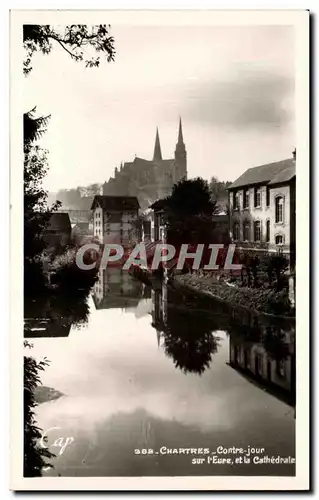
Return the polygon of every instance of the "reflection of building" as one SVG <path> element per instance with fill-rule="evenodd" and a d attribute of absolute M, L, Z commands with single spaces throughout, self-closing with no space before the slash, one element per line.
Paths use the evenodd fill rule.
<path fill-rule="evenodd" d="M 146 209 L 151 203 L 160 198 L 169 195 L 174 184 L 183 178 L 187 176 L 187 167 L 186 150 L 183 138 L 182 124 L 180 119 L 178 135 L 178 140 L 176 145 L 174 158 L 170 159 L 163 159 L 162 155 L 158 129 L 156 135 L 153 158 L 152 160 L 147 160 L 137 157 L 131 162 L 126 162 L 118 168 L 115 168 L 114 176 L 108 182 L 104 184 L 103 193 L 105 195 L 137 196 L 141 205 L 142 209 Z"/>
<path fill-rule="evenodd" d="M 160 345 L 161 333 L 165 330 L 167 326 L 168 304 L 168 293 L 167 286 L 163 281 L 161 290 L 152 290 L 152 326 L 156 329 L 157 335 L 157 339 L 158 345 Z"/>
<path fill-rule="evenodd" d="M 71 322 L 64 318 L 59 319 L 47 318 L 37 319 L 39 318 L 26 318 L 24 326 L 24 338 L 54 337 L 68 337 L 71 327 Z"/>
<path fill-rule="evenodd" d="M 96 195 L 92 204 L 94 231 L 94 236 L 98 238 L 103 243 L 113 243 L 120 244 L 126 247 L 136 244 L 139 240 L 138 217 L 139 204 L 136 197 L 116 196 L 104 196 Z"/>
<path fill-rule="evenodd" d="M 47 227 L 45 228 L 44 235 L 44 239 L 48 246 L 51 247 L 65 246 L 70 244 L 71 238 L 71 225 L 68 213 L 56 213 L 52 213 Z"/>
<path fill-rule="evenodd" d="M 139 281 L 135 280 L 128 272 L 120 267 L 111 267 L 99 271 L 99 278 L 94 287 L 94 293 L 93 298 L 96 309 L 125 308 L 136 307 L 143 296 L 143 284 Z"/>
<path fill-rule="evenodd" d="M 295 366 L 294 343 L 293 333 L 291 332 L 283 332 L 282 345 L 287 346 L 287 351 L 284 355 L 280 355 L 280 345 L 276 346 L 274 354 L 272 356 L 261 343 L 250 343 L 241 341 L 231 334 L 229 342 L 229 365 L 239 371 L 264 388 L 277 395 L 288 402 L 294 403 L 295 393 Z M 264 330 L 270 327 L 263 327 Z"/>
<path fill-rule="evenodd" d="M 233 240 L 238 242 L 238 246 L 245 248 L 262 248 L 272 251 L 280 250 L 289 256 L 291 264 L 294 265 L 295 245 L 295 224 L 296 202 L 295 196 L 296 182 L 295 151 L 293 158 L 248 169 L 229 188 L 230 224 L 230 230 Z"/>

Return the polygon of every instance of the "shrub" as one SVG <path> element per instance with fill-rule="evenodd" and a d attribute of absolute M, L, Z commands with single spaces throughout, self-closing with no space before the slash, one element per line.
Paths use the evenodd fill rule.
<path fill-rule="evenodd" d="M 31 356 L 24 356 L 24 477 L 34 477 L 42 475 L 43 467 L 53 467 L 47 460 L 55 456 L 46 448 L 39 446 L 38 441 L 42 435 L 41 429 L 38 428 L 35 418 L 35 413 L 34 409 L 36 405 L 34 393 L 36 387 L 41 384 L 39 375 L 39 371 L 43 371 L 48 364 L 46 358 L 42 361 L 38 362 Z M 25 341 L 25 346 L 30 348 L 32 345 Z"/>
<path fill-rule="evenodd" d="M 292 310 L 289 299 L 286 289 L 277 293 L 273 291 L 267 296 L 265 304 L 265 309 L 267 313 L 281 315 L 292 314 Z"/>

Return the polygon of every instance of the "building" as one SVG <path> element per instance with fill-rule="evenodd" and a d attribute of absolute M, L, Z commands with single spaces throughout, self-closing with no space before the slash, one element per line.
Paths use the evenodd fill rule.
<path fill-rule="evenodd" d="M 143 296 L 143 283 L 133 278 L 127 270 L 123 270 L 122 267 L 111 267 L 113 268 L 100 269 L 98 279 L 94 286 L 93 299 L 96 309 L 125 309 L 133 307 L 137 307 Z"/>
<path fill-rule="evenodd" d="M 140 230 L 138 222 L 139 208 L 139 203 L 137 197 L 119 196 L 109 196 L 95 195 L 91 209 L 93 212 L 93 235 L 102 243 L 113 243 L 120 244 L 125 247 L 130 247 L 135 245 L 140 239 Z"/>
<path fill-rule="evenodd" d="M 294 152 L 292 158 L 248 169 L 233 183 L 228 187 L 230 212 L 229 217 L 230 236 L 239 248 L 262 250 L 273 252 L 280 250 L 290 259 L 290 265 L 294 267 L 295 257 L 296 191 L 296 153 Z"/>
<path fill-rule="evenodd" d="M 284 356 L 278 356 L 278 345 L 276 352 L 277 358 L 269 354 L 261 342 L 244 342 L 233 335 L 230 335 L 229 342 L 229 365 L 247 377 L 258 386 L 288 403 L 295 404 L 295 381 L 296 371 L 295 348 L 295 333 L 294 328 L 284 331 L 280 331 L 282 339 L 281 342 L 286 346 L 287 350 Z M 274 329 L 274 327 L 268 326 L 263 326 L 263 335 L 267 329 Z M 274 337 L 276 332 L 273 332 Z"/>
<path fill-rule="evenodd" d="M 67 213 L 60 213 L 56 212 L 51 214 L 48 224 L 44 232 L 44 240 L 49 248 L 54 248 L 66 246 L 71 243 L 71 224 L 69 216 Z"/>
<path fill-rule="evenodd" d="M 159 242 L 157 241 L 166 242 L 165 221 L 165 214 L 167 210 L 167 201 L 164 199 L 160 199 L 153 203 L 150 207 L 152 211 L 151 226 L 151 238 L 153 242 Z"/>
<path fill-rule="evenodd" d="M 136 196 L 143 210 L 149 207 L 149 205 L 158 199 L 170 195 L 173 185 L 183 178 L 187 178 L 187 158 L 186 149 L 183 138 L 182 122 L 180 118 L 179 127 L 178 138 L 173 159 L 163 159 L 162 155 L 158 128 L 156 134 L 153 158 L 152 160 L 148 160 L 137 157 L 131 162 L 124 162 L 119 168 L 115 167 L 114 176 L 109 179 L 103 186 L 103 194 L 110 196 Z"/>

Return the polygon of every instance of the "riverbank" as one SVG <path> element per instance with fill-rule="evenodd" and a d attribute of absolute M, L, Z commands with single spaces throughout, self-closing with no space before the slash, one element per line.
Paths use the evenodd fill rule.
<path fill-rule="evenodd" d="M 272 289 L 263 287 L 259 288 L 241 287 L 227 282 L 214 280 L 211 276 L 206 276 L 189 273 L 187 274 L 175 275 L 172 279 L 173 286 L 184 287 L 196 293 L 218 300 L 224 301 L 235 307 L 241 307 L 256 313 L 280 317 L 294 318 L 295 314 L 295 310 L 291 307 L 287 291 L 276 292 Z"/>

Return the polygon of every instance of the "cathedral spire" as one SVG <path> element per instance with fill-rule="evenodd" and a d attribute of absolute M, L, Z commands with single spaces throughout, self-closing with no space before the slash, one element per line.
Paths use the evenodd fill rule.
<path fill-rule="evenodd" d="M 175 157 L 173 177 L 174 183 L 178 182 L 182 179 L 187 177 L 187 156 L 186 149 L 183 138 L 182 123 L 180 116 L 179 122 L 178 139 L 176 144 L 175 153 Z"/>
<path fill-rule="evenodd" d="M 178 141 L 179 144 L 183 144 L 184 143 L 183 138 L 182 125 L 181 118 L 180 116 L 179 124 Z"/>
<path fill-rule="evenodd" d="M 157 126 L 156 135 L 155 146 L 154 148 L 153 161 L 158 160 L 162 160 L 161 145 L 160 147 L 159 133 L 158 128 Z"/>

